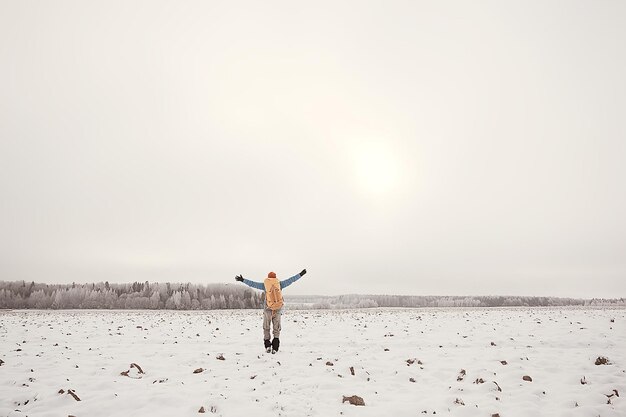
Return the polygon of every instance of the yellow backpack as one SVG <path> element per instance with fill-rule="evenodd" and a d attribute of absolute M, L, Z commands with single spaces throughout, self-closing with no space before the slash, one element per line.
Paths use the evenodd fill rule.
<path fill-rule="evenodd" d="M 267 302 L 267 307 L 273 311 L 276 311 L 283 307 L 284 304 L 281 291 L 280 283 L 277 278 L 266 278 L 264 281 L 266 304 Z"/>

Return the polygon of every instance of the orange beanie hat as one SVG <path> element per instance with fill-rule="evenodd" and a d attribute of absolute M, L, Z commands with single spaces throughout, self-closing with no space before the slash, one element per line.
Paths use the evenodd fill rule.
<path fill-rule="evenodd" d="M 276 274 L 273 272 L 269 272 L 268 274 L 268 278 L 276 278 Z"/>

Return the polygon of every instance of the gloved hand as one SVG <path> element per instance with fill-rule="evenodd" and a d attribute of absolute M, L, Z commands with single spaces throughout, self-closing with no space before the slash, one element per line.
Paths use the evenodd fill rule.
<path fill-rule="evenodd" d="M 306 269 L 304 269 L 300 272 L 300 276 L 302 276 L 306 274 L 307 273 Z"/>
<path fill-rule="evenodd" d="M 241 274 L 239 275 L 238 275 L 235 277 L 236 281 L 244 282 L 243 281 L 244 279 Z"/>

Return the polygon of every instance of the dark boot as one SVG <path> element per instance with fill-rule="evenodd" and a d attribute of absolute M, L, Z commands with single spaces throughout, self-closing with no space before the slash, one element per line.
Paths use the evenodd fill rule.
<path fill-rule="evenodd" d="M 268 353 L 272 350 L 271 349 L 272 343 L 271 345 L 269 338 L 268 340 L 264 340 L 264 344 L 265 348 Z"/>
<path fill-rule="evenodd" d="M 274 338 L 272 342 L 272 353 L 274 353 L 278 351 L 279 349 L 280 342 L 278 338 Z"/>

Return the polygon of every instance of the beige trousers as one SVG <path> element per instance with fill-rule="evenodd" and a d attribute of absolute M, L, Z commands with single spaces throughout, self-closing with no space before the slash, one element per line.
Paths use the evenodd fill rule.
<path fill-rule="evenodd" d="M 281 314 L 280 310 L 274 312 L 271 310 L 265 308 L 264 311 L 263 326 L 264 336 L 264 340 L 270 340 L 270 324 L 274 325 L 273 326 L 273 334 L 274 338 L 279 338 L 281 329 Z"/>

